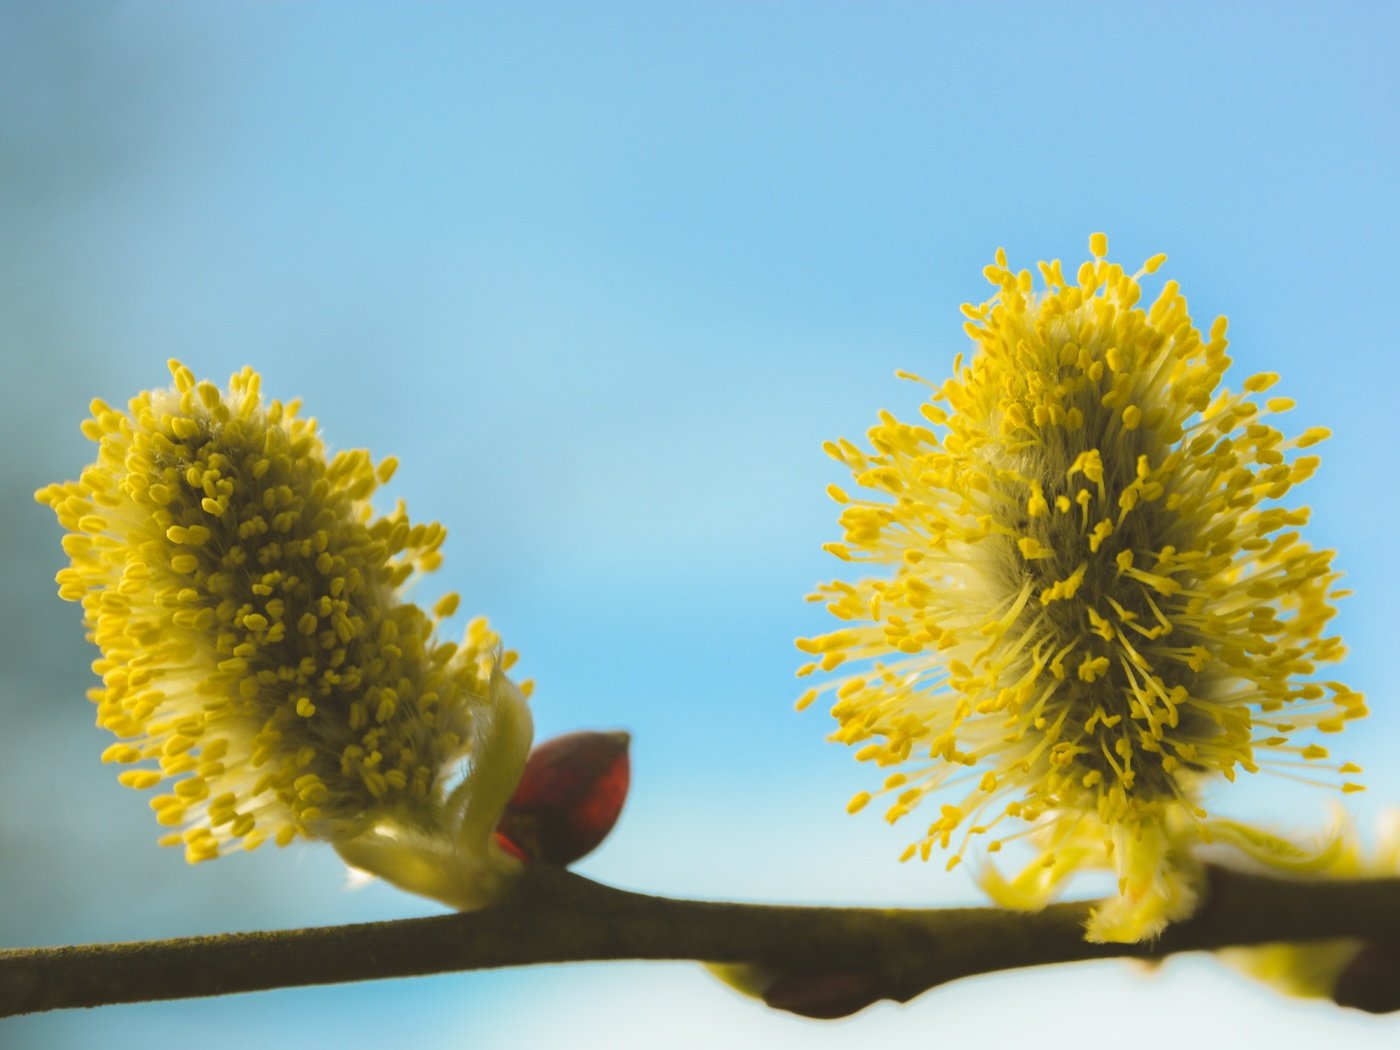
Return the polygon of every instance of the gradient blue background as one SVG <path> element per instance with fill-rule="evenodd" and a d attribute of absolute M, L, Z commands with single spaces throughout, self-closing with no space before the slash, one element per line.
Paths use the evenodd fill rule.
<path fill-rule="evenodd" d="M 1000 244 L 1016 263 L 1082 258 L 1094 229 L 1127 264 L 1163 249 L 1200 322 L 1228 312 L 1238 373 L 1275 369 L 1299 404 L 1290 426 L 1331 425 L 1322 472 L 1307 486 L 1313 543 L 1334 548 L 1356 591 L 1337 619 L 1353 651 L 1343 675 L 1373 697 L 1374 716 L 1336 748 L 1366 765 L 1371 792 L 1347 800 L 1364 825 L 1400 793 L 1393 685 L 1397 413 L 1397 10 L 1393 4 L 697 4 L 33 3 L 0 1 L 0 587 L 0 945 L 51 944 L 429 914 L 434 906 L 378 886 L 350 892 L 329 849 L 311 846 L 187 868 L 176 851 L 160 850 L 146 805 L 98 763 L 79 610 L 54 597 L 59 532 L 31 490 L 77 473 L 92 453 L 77 429 L 88 402 L 165 384 L 172 354 L 212 379 L 252 363 L 274 396 L 302 396 L 331 444 L 402 458 L 388 495 L 449 526 L 446 567 L 420 594 L 461 590 L 464 615 L 485 611 L 521 653 L 542 735 L 588 726 L 634 732 L 634 795 L 613 838 L 580 869 L 615 884 L 673 894 L 794 901 L 936 904 L 977 900 L 966 874 L 895 862 L 907 834 L 843 806 L 873 775 L 824 738 L 824 713 L 794 714 L 793 637 L 822 625 L 802 595 L 837 567 L 819 548 L 837 534 L 822 440 L 862 433 L 880 406 L 912 415 L 919 390 L 891 378 L 896 367 L 942 376 L 965 344 L 957 305 L 986 296 L 980 270 Z M 1115 963 L 994 976 L 828 1026 L 772 1014 L 727 992 L 692 965 L 603 965 L 488 973 L 0 1021 L 4 1047 L 320 1046 L 826 1047 L 883 1039 L 1035 1046 L 1395 1046 L 1400 1024 L 1284 1000 L 1204 959 L 1177 958 L 1155 973 Z M 1228 813 L 1304 830 L 1325 823 L 1331 794 L 1257 777 L 1229 793 Z"/>

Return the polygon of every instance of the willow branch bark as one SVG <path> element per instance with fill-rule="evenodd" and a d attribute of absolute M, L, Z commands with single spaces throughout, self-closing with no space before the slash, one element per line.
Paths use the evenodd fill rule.
<path fill-rule="evenodd" d="M 0 951 L 0 1016 L 78 1007 L 219 995 L 269 989 L 549 963 L 613 960 L 689 960 L 758 964 L 782 971 L 857 971 L 879 976 L 878 997 L 903 1001 L 950 981 L 999 970 L 1113 957 L 1161 957 L 1175 953 L 1272 942 L 1348 938 L 1400 942 L 1400 879 L 1302 882 L 1214 869 L 1206 902 L 1198 914 L 1147 945 L 1093 945 L 1081 934 L 1091 904 L 1059 904 L 1032 915 L 989 908 L 922 910 L 772 906 L 671 899 L 619 890 L 543 865 L 526 873 L 509 899 L 484 911 L 401 921 L 129 943 Z"/>

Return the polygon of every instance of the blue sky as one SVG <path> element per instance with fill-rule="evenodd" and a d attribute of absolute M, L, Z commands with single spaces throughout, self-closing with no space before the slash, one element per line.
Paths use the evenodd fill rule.
<path fill-rule="evenodd" d="M 1199 322 L 1228 313 L 1238 376 L 1274 369 L 1298 404 L 1290 426 L 1331 426 L 1322 469 L 1306 488 L 1313 543 L 1334 548 L 1355 592 L 1337 618 L 1352 651 L 1344 678 L 1373 697 L 1374 717 L 1344 741 L 1372 788 L 1350 807 L 1365 821 L 1400 793 L 1392 756 L 1400 722 L 1390 698 L 1397 339 L 1391 317 L 1398 263 L 1396 9 L 1388 4 L 616 4 L 118 3 L 61 11 L 0 2 L 0 81 L 16 104 L 0 120 L 0 221 L 11 231 L 0 250 L 5 530 L 0 764 L 10 788 L 0 812 L 0 870 L 13 901 L 0 915 L 5 944 L 124 938 L 414 915 L 429 907 L 381 888 L 344 892 L 334 859 L 315 847 L 187 869 L 173 851 L 159 851 L 146 808 L 97 764 L 79 616 L 52 595 L 58 533 L 28 495 L 39 483 L 76 475 L 89 452 L 76 427 L 93 395 L 117 401 L 164 381 L 167 356 L 216 379 L 252 363 L 274 396 L 301 396 L 332 444 L 401 458 L 389 496 L 450 528 L 445 567 L 429 587 L 463 592 L 463 615 L 489 613 L 536 680 L 540 733 L 619 725 L 634 732 L 636 792 L 614 837 L 583 870 L 626 887 L 718 897 L 915 904 L 976 900 L 966 876 L 895 863 L 906 832 L 843 813 L 846 798 L 871 778 L 825 737 L 822 713 L 793 714 L 793 638 L 821 624 L 801 597 L 835 568 L 819 545 L 837 534 L 822 440 L 862 434 L 881 406 L 912 414 L 919 398 L 895 368 L 942 376 L 965 343 L 957 305 L 986 296 L 981 270 L 999 245 L 1018 263 L 1084 257 L 1090 231 L 1107 231 L 1113 257 L 1132 263 L 1164 250 Z M 1357 1047 L 1393 1044 L 1396 1027 L 1278 999 L 1201 960 L 1177 960 L 1153 977 L 1118 966 L 1000 976 L 825 1028 L 763 1013 L 684 966 L 519 971 L 0 1022 L 7 1046 L 145 1045 L 199 1028 L 202 1046 L 472 1039 L 482 1045 L 534 1045 L 567 1033 L 577 1046 L 817 1046 L 911 1032 L 1068 1046 L 1086 1022 L 1164 1047 L 1181 1032 L 1141 1026 L 1169 995 L 1207 1032 L 1299 1047 L 1327 1038 Z M 1327 820 L 1327 793 L 1259 778 L 1231 793 L 1230 814 L 1310 828 Z"/>

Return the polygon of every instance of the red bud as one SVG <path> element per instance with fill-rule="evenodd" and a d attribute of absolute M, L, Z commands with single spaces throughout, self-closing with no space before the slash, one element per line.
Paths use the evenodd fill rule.
<path fill-rule="evenodd" d="M 888 978 L 878 974 L 855 970 L 831 970 L 827 971 L 796 971 L 780 975 L 764 992 L 763 998 L 768 1007 L 815 1019 L 828 1020 L 849 1016 L 884 998 L 894 997 Z"/>
<path fill-rule="evenodd" d="M 497 839 L 506 851 L 525 859 L 567 867 L 596 848 L 613 828 L 627 795 L 630 780 L 629 735 L 624 732 L 607 733 L 586 731 L 557 736 L 537 746 L 530 754 L 519 785 L 497 826 Z"/>
<path fill-rule="evenodd" d="M 1373 943 L 1366 944 L 1340 976 L 1333 993 L 1333 999 L 1339 1006 L 1350 1007 L 1374 1014 L 1392 1013 L 1400 1010 L 1400 943 Z"/>

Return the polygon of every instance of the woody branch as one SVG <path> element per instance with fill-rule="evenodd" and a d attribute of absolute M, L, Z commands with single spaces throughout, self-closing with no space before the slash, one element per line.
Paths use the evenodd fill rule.
<path fill-rule="evenodd" d="M 77 1007 L 231 994 L 270 989 L 538 964 L 615 960 L 689 960 L 758 964 L 789 972 L 856 971 L 871 976 L 872 997 L 907 1001 L 928 989 L 977 974 L 1031 966 L 1116 957 L 1158 958 L 1177 953 L 1283 941 L 1304 941 L 1347 937 L 1400 942 L 1400 879 L 1303 882 L 1211 869 L 1209 895 L 1197 914 L 1148 944 L 1090 944 L 1082 934 L 1091 903 L 1058 904 L 1031 914 L 984 908 L 922 910 L 771 906 L 669 899 L 613 888 L 540 864 L 527 871 L 508 900 L 483 911 L 389 922 L 116 944 L 0 951 L 0 1016 Z"/>

